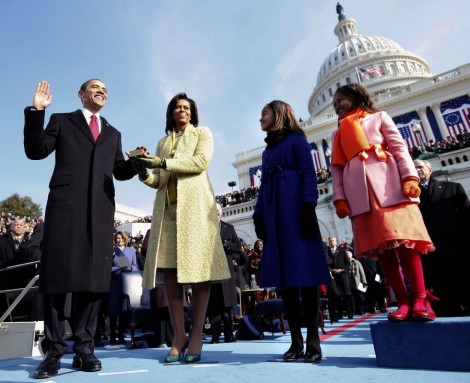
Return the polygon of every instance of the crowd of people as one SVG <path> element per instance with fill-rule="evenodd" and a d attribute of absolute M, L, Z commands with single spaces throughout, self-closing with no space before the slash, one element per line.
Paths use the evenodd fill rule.
<path fill-rule="evenodd" d="M 430 140 L 419 147 L 413 146 L 409 151 L 414 160 L 424 154 L 440 154 L 462 149 L 470 146 L 470 132 L 463 131 L 462 129 L 456 137 L 448 136 L 444 139 L 439 141 Z"/>
<path fill-rule="evenodd" d="M 259 191 L 259 186 L 252 186 L 248 188 L 242 188 L 241 190 L 237 190 L 227 194 L 223 195 L 216 196 L 217 202 L 223 207 L 225 207 L 233 205 L 251 201 L 256 199 L 258 195 Z"/>
<path fill-rule="evenodd" d="M 222 207 L 230 206 L 255 200 L 259 193 L 259 186 L 251 186 L 250 188 L 245 188 L 221 195 L 216 196 L 217 202 L 221 204 Z M 331 178 L 331 170 L 325 167 L 320 169 L 316 172 L 317 184 L 325 183 L 329 179 Z"/>

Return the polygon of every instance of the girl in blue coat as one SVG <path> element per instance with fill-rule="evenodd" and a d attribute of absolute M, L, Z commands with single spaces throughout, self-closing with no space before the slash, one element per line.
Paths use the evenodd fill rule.
<path fill-rule="evenodd" d="M 321 238 L 315 210 L 318 198 L 317 181 L 310 147 L 292 109 L 287 103 L 275 100 L 269 103 L 262 110 L 260 122 L 262 130 L 267 132 L 266 142 L 267 146 L 262 157 L 262 175 L 260 191 L 253 216 L 257 236 L 264 241 L 260 286 L 265 287 L 275 287 L 280 291 L 291 334 L 291 346 L 283 356 L 284 360 L 290 362 L 303 358 L 308 362 L 321 362 L 322 356 L 318 331 L 318 285 L 332 283 Z M 306 351 L 304 355 L 300 316 L 300 299 L 301 295 L 307 326 L 307 334 Z"/>

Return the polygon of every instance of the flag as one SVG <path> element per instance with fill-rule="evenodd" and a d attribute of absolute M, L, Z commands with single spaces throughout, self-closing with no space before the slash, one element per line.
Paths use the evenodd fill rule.
<path fill-rule="evenodd" d="M 366 76 L 367 75 L 373 74 L 381 76 L 382 74 L 380 68 L 373 67 L 371 68 L 359 68 L 359 70 L 362 76 Z"/>
<path fill-rule="evenodd" d="M 422 127 L 422 124 L 416 111 L 414 111 L 392 118 L 397 127 L 408 148 L 411 149 L 415 146 L 416 147 L 421 147 L 424 143 L 428 142 L 428 137 L 427 139 L 426 133 Z M 417 126 L 420 129 L 416 129 Z"/>
<path fill-rule="evenodd" d="M 469 122 L 470 107 L 466 108 L 463 108 L 459 110 L 449 113 L 443 115 L 444 120 L 446 124 L 450 136 L 455 138 L 461 131 L 469 133 L 470 131 L 470 120 Z"/>
<path fill-rule="evenodd" d="M 458 109 L 446 114 L 442 115 L 446 124 L 450 136 L 455 138 L 462 131 L 470 134 L 470 105 L 466 105 Z"/>
<path fill-rule="evenodd" d="M 413 131 L 413 125 L 415 124 L 415 120 L 407 124 L 397 124 L 397 127 L 408 148 L 411 149 L 414 147 L 421 147 L 421 143 L 426 141 L 419 135 L 425 133 L 421 128 L 421 131 Z"/>
<path fill-rule="evenodd" d="M 255 178 L 257 171 L 262 169 L 262 167 L 261 165 L 259 166 L 249 168 L 250 181 L 251 187 L 254 187 L 255 185 Z"/>
<path fill-rule="evenodd" d="M 458 109 L 465 106 L 468 107 L 470 106 L 470 98 L 466 96 L 461 96 L 463 97 L 458 97 L 441 103 L 441 110 L 442 114 Z"/>
<path fill-rule="evenodd" d="M 317 145 L 314 143 L 310 143 L 314 166 L 316 171 L 320 170 L 321 168 L 320 158 Z"/>
<path fill-rule="evenodd" d="M 470 99 L 466 96 L 462 96 L 442 103 L 440 108 L 450 136 L 455 137 L 462 131 L 466 132 L 470 132 Z"/>

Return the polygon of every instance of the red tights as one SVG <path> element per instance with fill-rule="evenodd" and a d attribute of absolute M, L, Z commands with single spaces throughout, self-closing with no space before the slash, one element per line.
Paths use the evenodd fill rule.
<path fill-rule="evenodd" d="M 410 300 L 403 277 L 402 268 L 410 285 L 412 298 L 425 294 L 425 287 L 420 255 L 416 250 L 407 248 L 403 245 L 397 248 L 388 250 L 378 256 L 380 264 L 396 296 L 399 310 L 405 310 L 407 314 L 410 309 Z M 414 309 L 426 309 L 422 300 L 417 301 L 414 298 Z"/>

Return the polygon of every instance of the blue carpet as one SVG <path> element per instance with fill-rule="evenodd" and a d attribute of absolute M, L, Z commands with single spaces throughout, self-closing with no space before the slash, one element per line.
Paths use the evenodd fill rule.
<path fill-rule="evenodd" d="M 59 376 L 50 379 L 36 380 L 32 379 L 32 375 L 42 357 L 29 357 L 0 360 L 0 382 L 5 383 L 15 382 L 68 383 L 84 382 L 89 383 L 156 383 L 160 382 L 171 383 L 187 382 L 222 383 L 324 382 L 347 383 L 368 382 L 395 383 L 399 382 L 428 383 L 437 382 L 470 383 L 469 373 L 460 372 L 402 369 L 391 369 L 378 366 L 373 347 L 370 328 L 370 323 L 386 321 L 386 314 L 379 314 L 349 327 L 350 320 L 343 320 L 333 325 L 325 323 L 326 331 L 335 330 L 335 335 L 321 342 L 324 359 L 319 365 L 300 363 L 270 363 L 266 360 L 278 358 L 287 350 L 290 344 L 290 334 L 275 333 L 273 337 L 268 331 L 262 340 L 246 341 L 239 341 L 232 343 L 209 344 L 209 338 L 204 344 L 201 364 L 171 366 L 163 365 L 162 361 L 169 349 L 139 349 L 135 350 L 106 348 L 96 348 L 96 354 L 102 360 L 103 368 L 100 372 L 90 373 L 75 371 L 71 366 L 73 355 L 67 354 L 62 359 L 62 368 Z M 429 353 L 436 352 L 430 349 Z"/>

